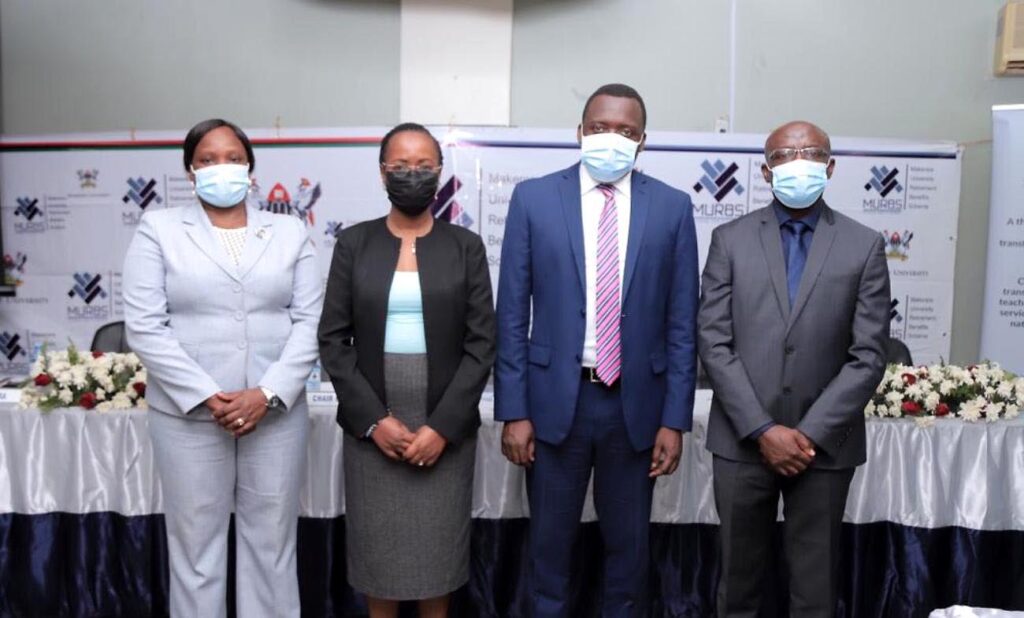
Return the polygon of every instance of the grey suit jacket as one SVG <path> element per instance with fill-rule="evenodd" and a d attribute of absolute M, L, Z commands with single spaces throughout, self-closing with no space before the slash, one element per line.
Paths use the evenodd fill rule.
<path fill-rule="evenodd" d="M 818 446 L 814 465 L 828 470 L 857 466 L 866 460 L 864 409 L 885 370 L 884 344 L 888 335 L 890 296 L 889 276 L 881 234 L 827 207 L 822 200 L 821 212 L 793 308 L 789 303 L 785 262 L 778 220 L 771 207 L 762 208 L 714 230 L 702 282 L 702 292 L 698 321 L 698 348 L 714 391 L 706 446 L 718 456 L 737 461 L 760 462 L 759 448 L 750 434 L 770 421 L 800 430 Z"/>
<path fill-rule="evenodd" d="M 278 395 L 288 409 L 305 409 L 305 381 L 317 357 L 316 331 L 322 304 L 322 284 L 308 232 L 297 218 L 249 209 L 246 240 L 238 268 L 220 243 L 205 212 L 198 203 L 188 206 L 145 213 L 127 252 L 123 277 L 124 310 L 128 342 L 148 370 L 147 400 L 153 408 L 165 413 L 188 414 L 216 392 L 264 386 Z M 210 420 L 209 415 L 192 415 L 197 420 Z"/>

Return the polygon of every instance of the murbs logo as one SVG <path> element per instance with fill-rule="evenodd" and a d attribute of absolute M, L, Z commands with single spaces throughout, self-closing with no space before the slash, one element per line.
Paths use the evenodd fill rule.
<path fill-rule="evenodd" d="M 7 254 L 3 255 L 3 276 L 5 284 L 11 286 L 19 286 L 23 284 L 22 276 L 24 275 L 27 258 L 26 254 L 18 251 L 15 255 Z"/>
<path fill-rule="evenodd" d="M 8 362 L 12 362 L 19 357 L 27 357 L 27 352 L 21 344 L 21 336 L 16 333 L 11 333 L 3 330 L 0 334 L 0 353 Z"/>
<path fill-rule="evenodd" d="M 100 284 L 102 278 L 100 274 L 93 275 L 87 272 L 82 272 L 73 274 L 75 283 L 67 293 L 69 298 L 73 298 L 77 296 L 86 304 L 91 304 L 98 297 L 107 298 L 107 293 Z"/>
<path fill-rule="evenodd" d="M 893 298 L 890 303 L 890 336 L 901 340 L 904 338 L 906 329 L 904 323 L 904 317 L 899 308 L 901 303 L 898 299 Z"/>
<path fill-rule="evenodd" d="M 78 272 L 73 275 L 73 284 L 67 293 L 68 298 L 72 299 L 67 308 L 67 317 L 71 320 L 104 320 L 110 317 L 110 304 L 96 301 L 108 299 L 108 294 L 101 284 L 103 277 L 99 274 L 94 274 L 87 272 Z"/>
<path fill-rule="evenodd" d="M 14 228 L 16 233 L 41 233 L 46 232 L 47 228 L 46 215 L 39 198 L 26 196 L 16 198 L 17 205 L 14 211 Z"/>
<path fill-rule="evenodd" d="M 906 230 L 901 233 L 897 231 L 890 232 L 886 230 L 882 233 L 886 244 L 886 257 L 891 260 L 895 260 L 906 261 L 910 256 L 910 243 L 914 236 L 913 232 Z"/>
<path fill-rule="evenodd" d="M 140 208 L 144 210 L 152 203 L 160 204 L 163 201 L 156 191 L 157 181 L 152 178 L 147 181 L 142 176 L 134 179 L 130 178 L 126 181 L 129 187 L 122 199 L 123 203 L 127 204 L 132 202 Z"/>
<path fill-rule="evenodd" d="M 87 189 L 96 188 L 99 171 L 96 169 L 79 169 L 77 173 L 81 189 Z"/>
<path fill-rule="evenodd" d="M 734 219 L 747 213 L 748 209 L 747 197 L 743 197 L 746 192 L 744 187 L 736 177 L 740 165 L 732 161 L 727 165 L 719 159 L 713 163 L 709 160 L 704 160 L 700 166 L 704 173 L 693 186 L 695 197 L 693 206 L 695 216 L 710 219 Z"/>
<path fill-rule="evenodd" d="M 453 175 L 439 190 L 435 200 L 430 208 L 435 217 L 465 228 L 470 228 L 474 225 L 475 221 L 468 212 L 456 199 L 458 193 L 462 186 L 461 180 Z"/>
<path fill-rule="evenodd" d="M 870 193 L 874 193 L 878 197 L 870 197 L 863 200 L 863 209 L 868 212 L 901 212 L 905 207 L 906 203 L 904 189 L 899 180 L 899 168 L 895 167 L 891 168 L 884 165 L 871 167 L 871 178 L 865 183 L 864 190 Z"/>
<path fill-rule="evenodd" d="M 17 376 L 23 376 L 28 375 L 31 369 L 31 359 L 29 354 L 31 337 L 30 333 L 15 332 L 5 330 L 0 332 L 0 375 Z"/>
<path fill-rule="evenodd" d="M 714 164 L 707 160 L 703 160 L 701 166 L 705 173 L 693 187 L 694 191 L 699 194 L 705 189 L 711 193 L 716 201 L 721 201 L 731 192 L 735 191 L 736 195 L 744 194 L 744 188 L 734 176 L 740 167 L 733 161 L 728 167 L 720 160 L 716 160 Z"/>
<path fill-rule="evenodd" d="M 122 223 L 127 226 L 134 226 L 138 225 L 146 208 L 153 204 L 160 204 L 164 201 L 158 192 L 157 180 L 151 177 L 148 181 L 143 177 L 127 178 L 128 190 L 121 200 L 126 205 L 133 204 L 139 208 L 122 212 Z"/>
<path fill-rule="evenodd" d="M 15 211 L 15 216 L 22 217 L 31 222 L 38 216 L 42 215 L 42 211 L 38 206 L 39 202 L 38 198 L 28 197 L 20 197 L 16 199 L 18 205 Z"/>
<path fill-rule="evenodd" d="M 282 214 L 297 216 L 307 226 L 315 226 L 315 217 L 312 209 L 321 196 L 321 186 L 319 182 L 314 185 L 308 178 L 301 178 L 293 196 L 280 182 L 273 185 L 268 194 L 262 194 L 260 187 L 254 178 L 249 200 L 256 201 L 255 206 L 261 210 Z"/>
<path fill-rule="evenodd" d="M 324 235 L 331 239 L 336 239 L 344 227 L 343 222 L 330 220 L 326 222 L 326 223 Z"/>

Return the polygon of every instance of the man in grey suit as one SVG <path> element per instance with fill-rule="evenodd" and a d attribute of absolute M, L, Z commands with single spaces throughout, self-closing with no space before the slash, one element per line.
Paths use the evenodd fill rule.
<path fill-rule="evenodd" d="M 766 567 L 775 562 L 771 549 L 780 493 L 784 502 L 784 549 L 789 567 L 790 617 L 832 617 L 836 607 L 841 523 L 854 468 L 867 459 L 863 409 L 884 374 L 890 295 L 889 275 L 880 234 L 829 208 L 822 196 L 835 165 L 828 135 L 808 122 L 791 122 L 775 130 L 767 139 L 762 173 L 776 196 L 771 205 L 715 229 L 704 272 L 698 322 L 698 348 L 714 390 L 706 447 L 714 453 L 714 492 L 720 519 L 721 567 L 717 602 L 719 618 L 754 617 L 759 611 Z"/>

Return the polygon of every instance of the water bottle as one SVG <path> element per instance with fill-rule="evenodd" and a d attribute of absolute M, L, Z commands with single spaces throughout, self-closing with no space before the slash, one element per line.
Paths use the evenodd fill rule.
<path fill-rule="evenodd" d="M 306 390 L 309 392 L 317 392 L 321 390 L 321 367 L 319 358 L 314 365 L 307 379 L 306 386 Z"/>

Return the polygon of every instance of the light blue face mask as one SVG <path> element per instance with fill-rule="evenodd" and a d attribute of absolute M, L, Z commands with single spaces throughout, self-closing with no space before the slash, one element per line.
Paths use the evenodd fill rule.
<path fill-rule="evenodd" d="M 636 159 L 639 143 L 616 133 L 598 133 L 582 136 L 581 143 L 582 156 L 581 161 L 594 180 L 603 183 L 611 183 L 617 181 L 632 170 Z"/>
<path fill-rule="evenodd" d="M 206 204 L 219 208 L 229 208 L 235 206 L 244 200 L 251 184 L 248 164 L 219 164 L 191 170 L 195 176 L 195 190 L 198 197 Z"/>
<path fill-rule="evenodd" d="M 826 187 L 828 181 L 827 164 L 803 159 L 796 159 L 772 168 L 772 186 L 775 197 L 786 207 L 794 209 L 805 209 L 814 204 L 822 194 Z"/>

